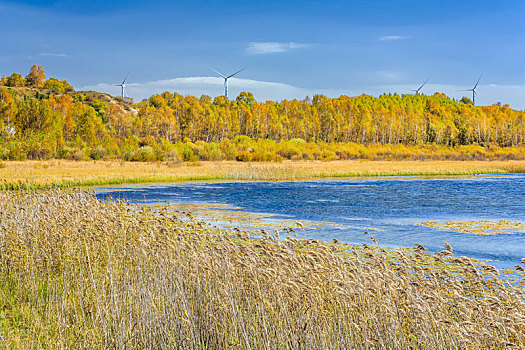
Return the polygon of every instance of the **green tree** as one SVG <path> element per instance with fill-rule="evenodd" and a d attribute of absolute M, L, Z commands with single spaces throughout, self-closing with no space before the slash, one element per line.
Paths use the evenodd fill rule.
<path fill-rule="evenodd" d="M 6 86 L 15 87 L 20 87 L 25 85 L 26 84 L 26 80 L 24 79 L 20 73 L 12 73 L 6 80 Z"/>
<path fill-rule="evenodd" d="M 473 101 L 470 98 L 466 97 L 462 97 L 460 101 L 458 102 L 468 105 L 473 105 Z"/>
<path fill-rule="evenodd" d="M 236 101 L 247 105 L 251 107 L 254 105 L 256 101 L 252 93 L 250 92 L 241 92 L 236 99 Z"/>
<path fill-rule="evenodd" d="M 65 80 L 61 81 L 55 78 L 51 78 L 47 80 L 43 83 L 43 88 L 48 89 L 54 92 L 59 93 L 69 92 L 74 91 L 73 87 Z"/>

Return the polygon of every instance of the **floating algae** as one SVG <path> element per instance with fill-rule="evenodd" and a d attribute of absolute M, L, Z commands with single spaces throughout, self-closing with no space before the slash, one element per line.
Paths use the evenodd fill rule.
<path fill-rule="evenodd" d="M 459 222 L 444 220 L 439 221 L 428 221 L 415 225 L 440 229 L 446 229 L 458 232 L 467 233 L 471 233 L 479 235 L 513 234 L 521 233 L 525 233 L 525 223 L 523 222 L 507 220 L 494 221 L 488 220 Z"/>

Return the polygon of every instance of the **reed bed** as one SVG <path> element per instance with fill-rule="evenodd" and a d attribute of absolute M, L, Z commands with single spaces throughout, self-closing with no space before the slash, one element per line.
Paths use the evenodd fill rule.
<path fill-rule="evenodd" d="M 162 206 L 153 208 L 120 201 L 99 201 L 89 192 L 55 190 L 41 191 L 12 191 L 0 193 L 0 343 L 9 348 L 209 349 L 497 349 L 525 347 L 525 299 L 523 273 L 517 271 L 514 285 L 501 278 L 497 269 L 464 257 L 455 257 L 449 245 L 440 253 L 428 254 L 421 245 L 411 249 L 385 250 L 374 244 L 359 246 L 290 237 L 279 238 L 277 232 L 260 231 L 257 236 L 237 229 L 227 230 L 211 229 L 188 214 L 183 215 Z"/>
<path fill-rule="evenodd" d="M 139 162 L 104 161 L 80 162 L 61 160 L 52 160 L 48 161 L 14 161 L 0 163 L 0 188 L 8 189 L 31 188 L 39 188 L 53 186 L 85 186 L 128 183 L 199 181 L 232 180 L 302 180 L 320 178 L 368 176 L 401 176 L 410 175 L 419 176 L 464 175 L 495 173 L 525 173 L 525 161 L 365 161 L 353 160 L 324 162 L 320 161 L 285 161 L 281 163 L 269 163 L 257 162 L 249 163 L 230 161 L 187 163 L 174 167 L 168 163 L 158 162 L 151 163 Z"/>

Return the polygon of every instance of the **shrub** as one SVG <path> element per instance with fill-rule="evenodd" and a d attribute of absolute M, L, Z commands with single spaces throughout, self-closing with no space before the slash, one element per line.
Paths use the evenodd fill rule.
<path fill-rule="evenodd" d="M 18 141 L 14 141 L 7 144 L 4 153 L 7 153 L 7 159 L 10 160 L 26 160 L 27 158 L 26 150 L 25 145 L 23 142 Z"/>
<path fill-rule="evenodd" d="M 140 147 L 145 146 L 152 146 L 156 144 L 155 138 L 153 136 L 149 135 L 150 136 L 146 136 L 140 139 L 139 144 Z"/>
<path fill-rule="evenodd" d="M 219 146 L 223 153 L 225 158 L 228 160 L 234 160 L 236 156 L 237 152 L 237 148 L 235 143 L 234 143 L 228 139 L 225 139 L 221 141 Z"/>
<path fill-rule="evenodd" d="M 237 161 L 247 162 L 252 161 L 253 157 L 253 155 L 251 152 L 245 151 L 239 151 L 241 152 L 237 153 L 236 158 Z"/>
<path fill-rule="evenodd" d="M 4 148 L 0 149 L 0 159 L 3 160 L 8 160 L 9 158 L 9 150 L 7 148 Z"/>
<path fill-rule="evenodd" d="M 235 136 L 232 141 L 239 145 L 249 145 L 251 142 L 251 138 L 245 135 L 237 135 L 239 136 Z"/>
<path fill-rule="evenodd" d="M 73 95 L 73 99 L 76 101 L 85 101 L 87 98 L 84 94 L 80 93 L 76 93 L 78 94 Z"/>
<path fill-rule="evenodd" d="M 188 161 L 197 160 L 197 156 L 194 154 L 193 149 L 189 144 L 194 145 L 190 142 L 183 142 L 185 143 L 180 143 L 178 146 L 178 153 L 182 159 L 184 161 Z"/>
<path fill-rule="evenodd" d="M 321 155 L 321 159 L 325 161 L 337 160 L 337 157 L 334 151 L 327 150 L 326 149 L 322 151 Z"/>
<path fill-rule="evenodd" d="M 130 154 L 130 160 L 133 161 L 138 161 L 145 162 L 154 161 L 157 159 L 154 151 L 152 147 L 148 146 L 143 146 L 134 151 Z"/>
<path fill-rule="evenodd" d="M 175 149 L 173 149 L 166 154 L 166 165 L 169 167 L 177 167 L 181 165 L 182 164 L 182 160 Z"/>
<path fill-rule="evenodd" d="M 106 154 L 107 153 L 105 148 L 103 146 L 99 145 L 91 150 L 90 157 L 95 160 L 99 160 L 104 158 Z"/>
<path fill-rule="evenodd" d="M 42 135 L 32 134 L 26 139 L 23 145 L 24 150 L 26 154 L 28 159 L 48 159 L 52 156 L 54 152 L 52 148 L 52 145 L 46 142 Z"/>
<path fill-rule="evenodd" d="M 301 146 L 302 144 L 295 142 L 287 141 L 289 142 L 284 142 L 281 144 L 281 148 L 278 153 L 283 157 L 289 159 L 290 159 L 294 156 L 297 156 L 302 155 Z"/>
<path fill-rule="evenodd" d="M 79 161 L 86 160 L 86 155 L 84 151 L 80 150 L 73 150 L 75 151 L 71 152 L 71 158 L 76 161 Z"/>
<path fill-rule="evenodd" d="M 216 143 L 212 143 L 210 147 L 209 148 L 209 160 L 216 161 L 222 160 L 225 158 L 223 153 L 220 149 Z"/>

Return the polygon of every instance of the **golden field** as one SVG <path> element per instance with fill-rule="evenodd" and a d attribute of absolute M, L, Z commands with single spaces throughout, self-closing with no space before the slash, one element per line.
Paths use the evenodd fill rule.
<path fill-rule="evenodd" d="M 276 163 L 221 161 L 213 162 L 190 162 L 175 166 L 162 162 L 84 161 L 49 160 L 47 161 L 12 161 L 0 163 L 0 185 L 4 188 L 37 187 L 74 185 L 95 185 L 129 183 L 163 182 L 230 180 L 302 180 L 320 178 L 340 177 L 373 176 L 416 175 L 423 176 L 448 175 L 467 175 L 492 173 L 525 172 L 525 161 L 360 161 L 356 160 L 336 161 L 286 161 Z"/>
<path fill-rule="evenodd" d="M 513 271 L 514 284 L 510 284 L 495 268 L 465 257 L 456 257 L 448 243 L 442 252 L 430 254 L 422 246 L 406 249 L 384 249 L 371 242 L 361 246 L 279 236 L 279 232 L 228 230 L 213 229 L 185 214 L 178 213 L 165 206 L 149 207 L 118 201 L 100 201 L 88 192 L 53 189 L 41 191 L 0 191 L 0 347 L 16 349 L 125 349 L 515 349 L 525 347 L 525 274 Z"/>

